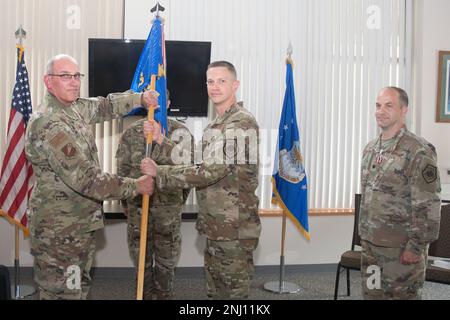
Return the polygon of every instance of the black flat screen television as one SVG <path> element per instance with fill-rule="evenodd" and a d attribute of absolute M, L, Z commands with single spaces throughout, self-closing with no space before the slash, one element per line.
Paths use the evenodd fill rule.
<path fill-rule="evenodd" d="M 166 72 L 167 86 L 170 92 L 171 105 L 167 115 L 184 117 L 189 116 L 203 117 L 207 116 L 208 99 L 206 85 L 206 69 L 210 62 L 211 42 L 206 42 L 165 40 L 167 68 Z M 89 97 L 105 96 L 113 92 L 123 92 L 130 88 L 134 74 L 145 40 L 99 39 L 90 38 L 89 43 Z"/>

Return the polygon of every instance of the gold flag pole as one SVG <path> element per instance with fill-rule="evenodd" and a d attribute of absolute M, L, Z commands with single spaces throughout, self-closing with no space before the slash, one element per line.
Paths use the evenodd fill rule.
<path fill-rule="evenodd" d="M 138 274 L 137 285 L 137 300 L 143 300 L 144 278 L 145 266 L 146 250 L 148 227 L 148 217 L 150 200 L 148 194 L 144 194 L 142 200 L 141 223 L 139 258 Z M 153 135 L 152 133 L 147 135 L 146 157 L 151 157 Z M 154 119 L 154 106 L 149 106 L 148 111 L 148 121 L 152 122 Z M 152 75 L 151 78 L 150 89 L 155 90 L 156 75 Z"/>
<path fill-rule="evenodd" d="M 148 218 L 150 202 L 150 197 L 144 193 L 142 201 L 141 222 L 139 261 L 137 283 L 137 295 L 136 300 L 143 300 L 144 282 L 145 265 L 146 251 L 147 238 L 148 230 Z M 151 156 L 152 150 L 153 134 L 151 133 L 147 135 L 146 153 L 146 157 L 150 158 Z M 149 106 L 148 111 L 148 121 L 153 123 L 154 119 L 154 110 L 156 106 Z M 152 13 L 156 11 L 156 17 L 159 17 L 159 12 L 166 9 L 158 3 L 151 10 Z M 151 75 L 150 90 L 155 90 L 156 82 L 156 75 Z"/>

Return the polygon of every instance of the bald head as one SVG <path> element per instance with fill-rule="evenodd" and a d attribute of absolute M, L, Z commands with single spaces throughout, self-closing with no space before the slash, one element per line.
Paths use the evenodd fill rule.
<path fill-rule="evenodd" d="M 390 87 L 386 87 L 381 90 L 381 91 L 385 90 L 389 90 L 395 92 L 398 96 L 399 101 L 399 106 L 402 107 L 408 107 L 409 103 L 409 99 L 407 94 L 405 90 L 402 89 L 397 87 L 392 86 Z"/>

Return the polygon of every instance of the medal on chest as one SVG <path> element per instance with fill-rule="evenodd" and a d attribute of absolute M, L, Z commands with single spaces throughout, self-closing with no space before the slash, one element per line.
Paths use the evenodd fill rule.
<path fill-rule="evenodd" d="M 377 165 L 379 165 L 383 162 L 384 158 L 384 150 L 380 150 L 377 155 L 376 157 L 376 161 Z"/>

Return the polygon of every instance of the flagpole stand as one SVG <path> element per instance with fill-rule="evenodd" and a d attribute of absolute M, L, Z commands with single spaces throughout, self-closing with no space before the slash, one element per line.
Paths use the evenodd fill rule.
<path fill-rule="evenodd" d="M 296 284 L 284 281 L 284 256 L 280 256 L 280 281 L 271 281 L 264 284 L 264 290 L 269 291 L 281 294 L 288 294 L 297 293 L 300 291 L 300 287 Z"/>
<path fill-rule="evenodd" d="M 273 282 L 268 282 L 264 284 L 264 288 L 266 291 L 270 291 L 275 293 L 284 294 L 290 294 L 297 293 L 300 291 L 300 287 L 294 283 L 286 282 L 283 281 L 282 283 L 275 281 L 271 281 Z"/>
<path fill-rule="evenodd" d="M 19 250 L 19 228 L 17 225 L 15 228 L 15 258 L 14 262 L 15 278 L 15 284 L 11 287 L 12 297 L 17 300 L 21 300 L 27 298 L 31 296 L 36 292 L 35 288 L 29 285 L 20 285 L 20 273 Z"/>
<path fill-rule="evenodd" d="M 11 290 L 13 299 L 18 300 L 24 300 L 32 296 L 36 293 L 36 289 L 32 286 L 28 285 L 20 285 L 18 286 L 11 286 Z"/>
<path fill-rule="evenodd" d="M 278 282 L 276 281 L 267 282 L 264 286 L 264 290 L 270 291 L 281 294 L 288 293 L 296 293 L 300 291 L 300 287 L 298 285 L 284 281 L 284 265 L 285 267 L 284 258 L 285 246 L 286 224 L 286 213 L 283 209 L 282 224 L 282 235 L 281 244 L 280 267 L 280 279 Z"/>

